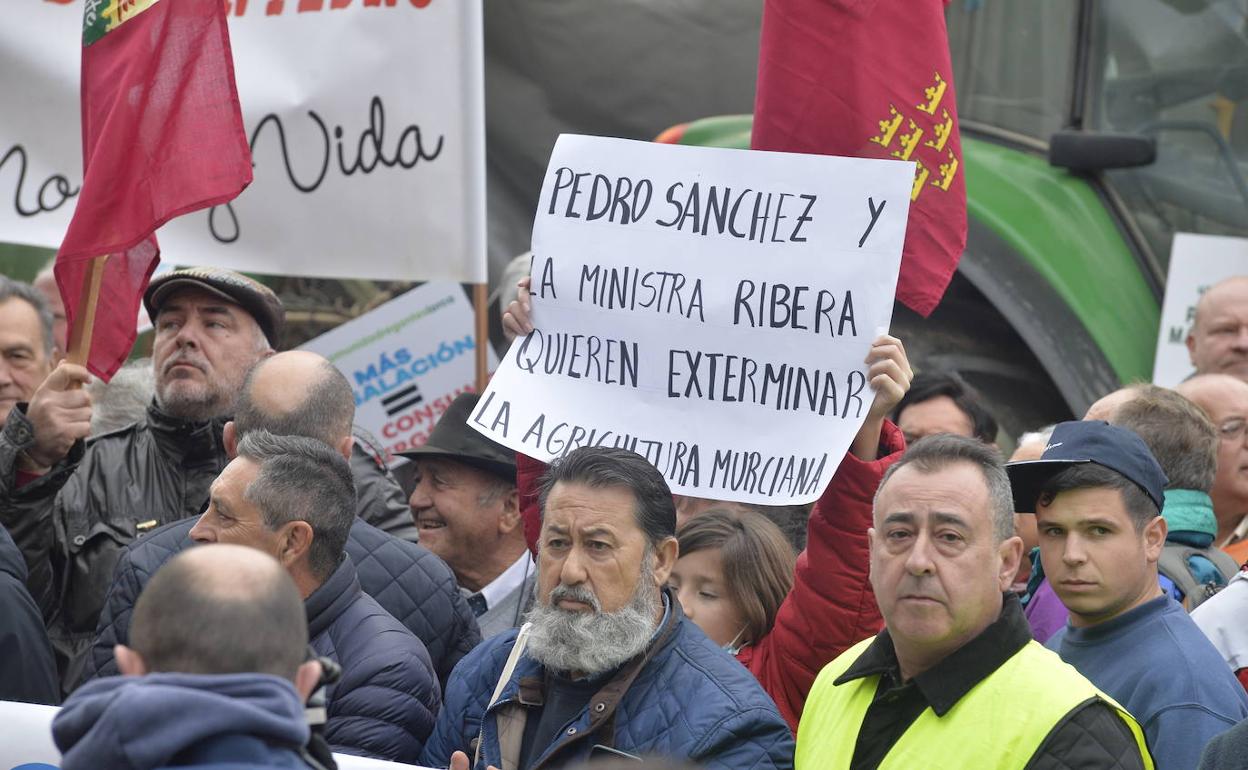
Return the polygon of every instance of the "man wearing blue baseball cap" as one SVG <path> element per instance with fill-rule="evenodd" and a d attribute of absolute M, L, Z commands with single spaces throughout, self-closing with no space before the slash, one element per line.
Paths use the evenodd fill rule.
<path fill-rule="evenodd" d="M 1166 539 L 1166 521 L 1160 516 L 1167 477 L 1138 434 L 1097 420 L 1058 424 L 1040 460 L 1007 464 L 1017 512 L 1036 514 L 1042 564 L 1053 588 L 1070 613 L 1070 621 L 1046 645 L 1130 711 L 1144 728 L 1157 768 L 1194 768 L 1207 741 L 1248 716 L 1248 698 L 1224 661 L 1178 603 L 1160 590 L 1157 565 Z"/>

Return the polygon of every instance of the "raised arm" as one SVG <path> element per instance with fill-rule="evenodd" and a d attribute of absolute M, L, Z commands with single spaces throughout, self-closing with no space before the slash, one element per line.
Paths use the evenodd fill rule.
<path fill-rule="evenodd" d="M 901 341 L 887 335 L 875 340 L 868 359 L 868 379 L 877 394 L 867 418 L 809 519 L 807 548 L 798 558 L 793 589 L 780 608 L 773 630 L 758 642 L 742 649 L 738 656 L 776 702 L 791 729 L 796 730 L 807 695 L 820 670 L 844 650 L 879 631 L 883 622 L 869 582 L 869 549 L 866 531 L 871 525 L 873 496 L 886 469 L 899 458 L 905 447 L 901 431 L 884 417 L 907 391 L 912 375 Z"/>

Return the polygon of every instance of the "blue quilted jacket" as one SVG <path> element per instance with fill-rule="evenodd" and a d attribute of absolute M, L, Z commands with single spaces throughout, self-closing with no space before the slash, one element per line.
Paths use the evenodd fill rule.
<path fill-rule="evenodd" d="M 670 600 L 672 609 L 639 671 L 622 695 L 611 696 L 610 691 L 621 684 L 629 664 L 612 678 L 581 713 L 560 732 L 557 742 L 543 748 L 531 768 L 556 768 L 588 758 L 597 743 L 637 756 L 654 755 L 693 761 L 705 767 L 732 770 L 792 768 L 794 746 L 791 733 L 774 704 L 751 674 L 682 615 L 678 602 Z M 498 724 L 523 711 L 525 719 L 537 719 L 543 670 L 535 660 L 523 655 L 482 728 L 482 717 L 518 633 L 514 629 L 485 641 L 458 664 L 446 689 L 443 708 L 420 763 L 432 767 L 446 767 L 453 751 L 462 750 L 471 758 L 481 735 L 480 770 L 489 765 L 502 766 Z"/>
<path fill-rule="evenodd" d="M 310 644 L 319 656 L 331 658 L 342 667 L 341 679 L 327 688 L 328 715 L 324 736 L 335 751 L 413 764 L 420 755 L 424 740 L 432 729 L 440 704 L 440 690 L 423 643 L 361 590 L 352 561 L 344 558 L 330 578 L 305 600 Z"/>
<path fill-rule="evenodd" d="M 479 642 L 480 636 L 474 616 L 458 589 L 453 573 L 440 559 L 421 546 L 394 537 L 358 519 L 352 525 L 345 550 L 355 564 L 361 588 L 424 643 L 441 683 L 445 684 L 456 663 Z M 83 681 L 118 674 L 112 652 L 114 644 L 127 644 L 130 618 L 136 599 L 152 574 L 176 553 L 193 545 L 188 535 L 197 518 L 192 517 L 163 526 L 136 540 L 121 553 L 85 664 Z"/>

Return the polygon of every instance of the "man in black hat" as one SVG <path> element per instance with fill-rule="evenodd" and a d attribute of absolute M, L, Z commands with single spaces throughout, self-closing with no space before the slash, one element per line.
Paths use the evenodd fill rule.
<path fill-rule="evenodd" d="M 284 309 L 273 291 L 241 274 L 219 269 L 204 268 L 175 271 L 153 280 L 143 299 L 155 327 L 152 359 L 157 389 L 144 419 L 123 429 L 94 438 L 88 447 L 80 431 L 85 395 L 79 386 L 89 379 L 84 368 L 62 362 L 35 392 L 28 404 L 12 409 L 4 433 L 16 439 L 0 450 L 0 523 L 8 528 L 21 549 L 29 569 L 28 585 L 43 611 L 66 685 L 76 681 L 82 652 L 89 646 L 118 554 L 134 538 L 163 524 L 200 512 L 211 484 L 226 463 L 221 434 L 249 368 L 274 351 L 284 320 Z"/>
<path fill-rule="evenodd" d="M 420 543 L 449 564 L 478 619 L 483 639 L 518 625 L 532 600 L 532 586 L 536 573 L 526 544 L 517 491 L 515 454 L 469 427 L 467 421 L 479 398 L 476 394 L 460 394 L 443 415 L 424 446 L 403 454 L 416 464 L 419 480 L 409 500 L 413 517 L 420 532 Z"/>
<path fill-rule="evenodd" d="M 1178 603 L 1160 589 L 1157 564 L 1166 540 L 1167 526 L 1161 515 L 1167 478 L 1141 438 L 1131 431 L 1099 421 L 1064 422 L 1056 427 L 1040 460 L 1007 464 L 1018 513 L 1036 513 L 1042 563 L 1051 585 L 1071 615 L 1067 627 L 1050 639 L 1047 645 L 1133 714 L 1145 731 L 1158 769 L 1196 767 L 1204 743 L 1248 716 L 1248 697 L 1221 657 Z"/>

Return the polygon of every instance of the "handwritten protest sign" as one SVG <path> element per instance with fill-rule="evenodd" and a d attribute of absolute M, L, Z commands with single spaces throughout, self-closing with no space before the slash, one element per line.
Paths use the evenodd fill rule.
<path fill-rule="evenodd" d="M 211 265 L 271 274 L 311 275 L 335 278 L 434 279 L 485 282 L 484 104 L 482 6 L 480 0 L 429 2 L 354 0 L 224 0 L 245 128 L 255 164 L 254 183 L 232 202 L 176 219 L 157 233 L 165 258 L 186 265 Z M 64 237 L 82 185 L 79 74 L 82 49 L 83 2 L 25 2 L 0 25 L 4 70 L 0 89 L 0 240 L 57 248 Z"/>
<path fill-rule="evenodd" d="M 533 333 L 513 343 L 470 421 L 475 429 L 516 450 L 549 462 L 580 445 L 621 446 L 644 455 L 662 472 L 675 492 L 711 498 L 778 504 L 809 502 L 819 497 L 866 415 L 872 398 L 863 362 L 874 336 L 889 326 L 914 173 L 914 163 L 680 146 L 565 135 L 555 145 L 539 201 L 533 236 Z"/>
<path fill-rule="evenodd" d="M 306 343 L 302 348 L 325 356 L 342 371 L 353 387 L 356 405 L 355 423 L 377 436 L 391 454 L 423 445 L 434 425 L 459 393 L 474 390 L 475 366 L 472 310 L 459 283 L 430 281 Z M 498 361 L 491 349 L 487 353 L 492 368 Z"/>
<path fill-rule="evenodd" d="M 1153 383 L 1165 387 L 1174 387 L 1194 372 L 1185 342 L 1194 318 L 1196 304 L 1205 290 L 1224 279 L 1236 275 L 1248 275 L 1248 239 L 1185 233 L 1177 233 L 1173 241 L 1154 364 Z"/>

